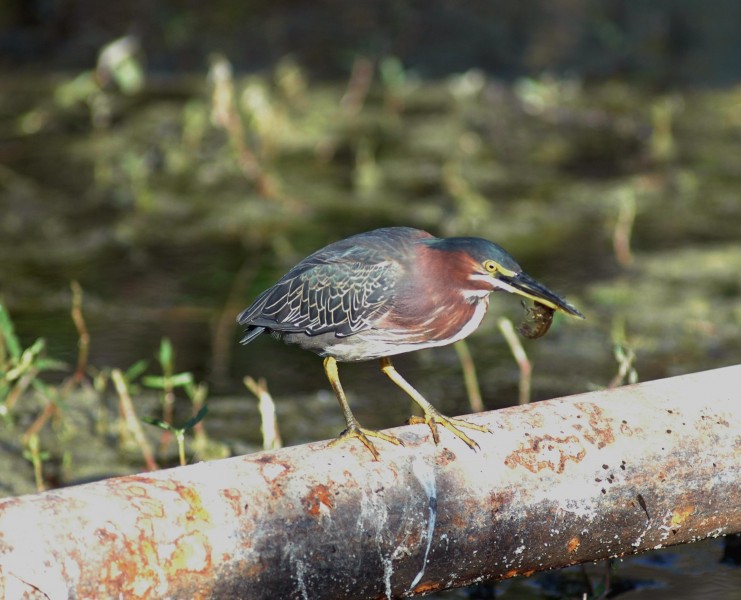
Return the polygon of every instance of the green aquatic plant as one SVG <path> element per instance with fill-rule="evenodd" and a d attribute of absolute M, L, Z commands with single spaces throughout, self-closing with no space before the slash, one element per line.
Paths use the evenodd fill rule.
<path fill-rule="evenodd" d="M 179 459 L 180 466 L 186 465 L 185 450 L 185 436 L 186 432 L 195 428 L 202 420 L 208 412 L 208 406 L 204 404 L 196 415 L 181 424 L 174 424 L 168 423 L 160 419 L 145 416 L 141 419 L 147 423 L 153 425 L 173 434 L 177 442 Z"/>
<path fill-rule="evenodd" d="M 0 302 L 0 415 L 7 423 L 11 422 L 10 413 L 24 391 L 31 387 L 46 393 L 46 386 L 38 377 L 42 372 L 50 370 L 62 370 L 67 367 L 63 362 L 46 357 L 46 341 L 42 338 L 38 338 L 28 347 L 23 349 L 14 329 L 10 315 Z"/>
<path fill-rule="evenodd" d="M 199 447 L 205 443 L 205 434 L 202 428 L 197 426 L 205 416 L 208 410 L 206 399 L 208 392 L 208 386 L 204 383 L 196 384 L 192 373 L 188 372 L 175 373 L 175 357 L 172 345 L 168 338 L 162 338 L 157 358 L 162 370 L 162 375 L 147 375 L 142 378 L 143 385 L 161 391 L 161 397 L 163 408 L 163 418 L 143 417 L 143 421 L 161 428 L 164 432 L 160 445 L 160 453 L 166 449 L 171 434 L 175 437 L 178 447 L 180 464 L 185 464 L 184 445 L 184 436 L 187 431 L 194 429 Z M 181 388 L 193 404 L 194 416 L 182 424 L 174 424 L 175 390 Z"/>

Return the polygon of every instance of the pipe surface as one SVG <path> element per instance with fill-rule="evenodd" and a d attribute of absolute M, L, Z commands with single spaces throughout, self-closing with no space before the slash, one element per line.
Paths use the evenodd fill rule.
<path fill-rule="evenodd" d="M 474 452 L 442 427 L 440 445 L 433 445 L 428 427 L 417 425 L 394 430 L 405 446 L 378 443 L 381 461 L 374 462 L 369 451 L 354 441 L 329 448 L 324 442 L 98 482 L 0 501 L 0 598 L 155 598 L 330 599 L 397 598 L 653 549 L 741 531 L 741 366 L 737 366 L 468 416 L 468 420 L 489 427 L 491 434 L 472 432 L 481 449 Z"/>

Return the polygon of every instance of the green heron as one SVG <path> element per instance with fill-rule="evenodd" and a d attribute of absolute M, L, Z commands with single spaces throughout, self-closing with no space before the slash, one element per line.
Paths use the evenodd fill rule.
<path fill-rule="evenodd" d="M 422 230 L 405 227 L 391 227 L 358 234 L 331 244 L 315 252 L 300 262 L 237 317 L 238 323 L 247 327 L 242 343 L 247 344 L 266 331 L 288 344 L 295 344 L 324 358 L 324 369 L 344 414 L 347 427 L 331 444 L 357 437 L 378 460 L 378 453 L 369 436 L 400 445 L 399 439 L 391 435 L 361 427 L 350 409 L 338 375 L 337 362 L 353 362 L 380 359 L 381 370 L 421 407 L 425 417 L 411 417 L 411 423 L 424 422 L 431 428 L 434 441 L 438 442 L 437 424 L 445 427 L 474 449 L 479 446 L 460 428 L 489 432 L 486 428 L 442 415 L 395 370 L 389 356 L 453 343 L 466 337 L 478 328 L 486 313 L 490 293 L 502 290 L 528 298 L 548 308 L 584 318 L 576 308 L 524 273 L 516 261 L 501 247 L 485 239 L 466 237 L 439 239 Z"/>

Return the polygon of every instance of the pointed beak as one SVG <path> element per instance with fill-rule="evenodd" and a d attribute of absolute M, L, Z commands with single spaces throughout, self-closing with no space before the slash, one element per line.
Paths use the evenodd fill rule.
<path fill-rule="evenodd" d="M 583 314 L 568 302 L 523 272 L 519 272 L 511 276 L 500 274 L 496 277 L 496 286 L 506 291 L 523 296 L 543 305 L 581 319 L 585 318 Z"/>

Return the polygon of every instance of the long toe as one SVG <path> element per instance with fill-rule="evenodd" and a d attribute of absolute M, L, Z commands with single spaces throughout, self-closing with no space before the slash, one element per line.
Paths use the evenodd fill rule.
<path fill-rule="evenodd" d="M 475 450 L 480 448 L 478 444 L 459 428 L 465 428 L 488 433 L 492 433 L 488 428 L 478 425 L 469 423 L 460 419 L 449 418 L 436 411 L 434 412 L 427 412 L 424 417 L 412 416 L 408 421 L 409 424 L 425 423 L 430 427 L 435 444 L 439 443 L 439 437 L 437 429 L 437 425 L 441 425 L 458 437 L 471 448 Z"/>
<path fill-rule="evenodd" d="M 369 438 L 374 437 L 396 445 L 404 445 L 402 441 L 396 437 L 379 431 L 367 429 L 360 427 L 350 427 L 345 430 L 335 439 L 328 443 L 329 446 L 334 446 L 353 438 L 357 438 L 365 445 L 372 454 L 375 460 L 379 461 L 379 454 L 375 446 Z"/>

